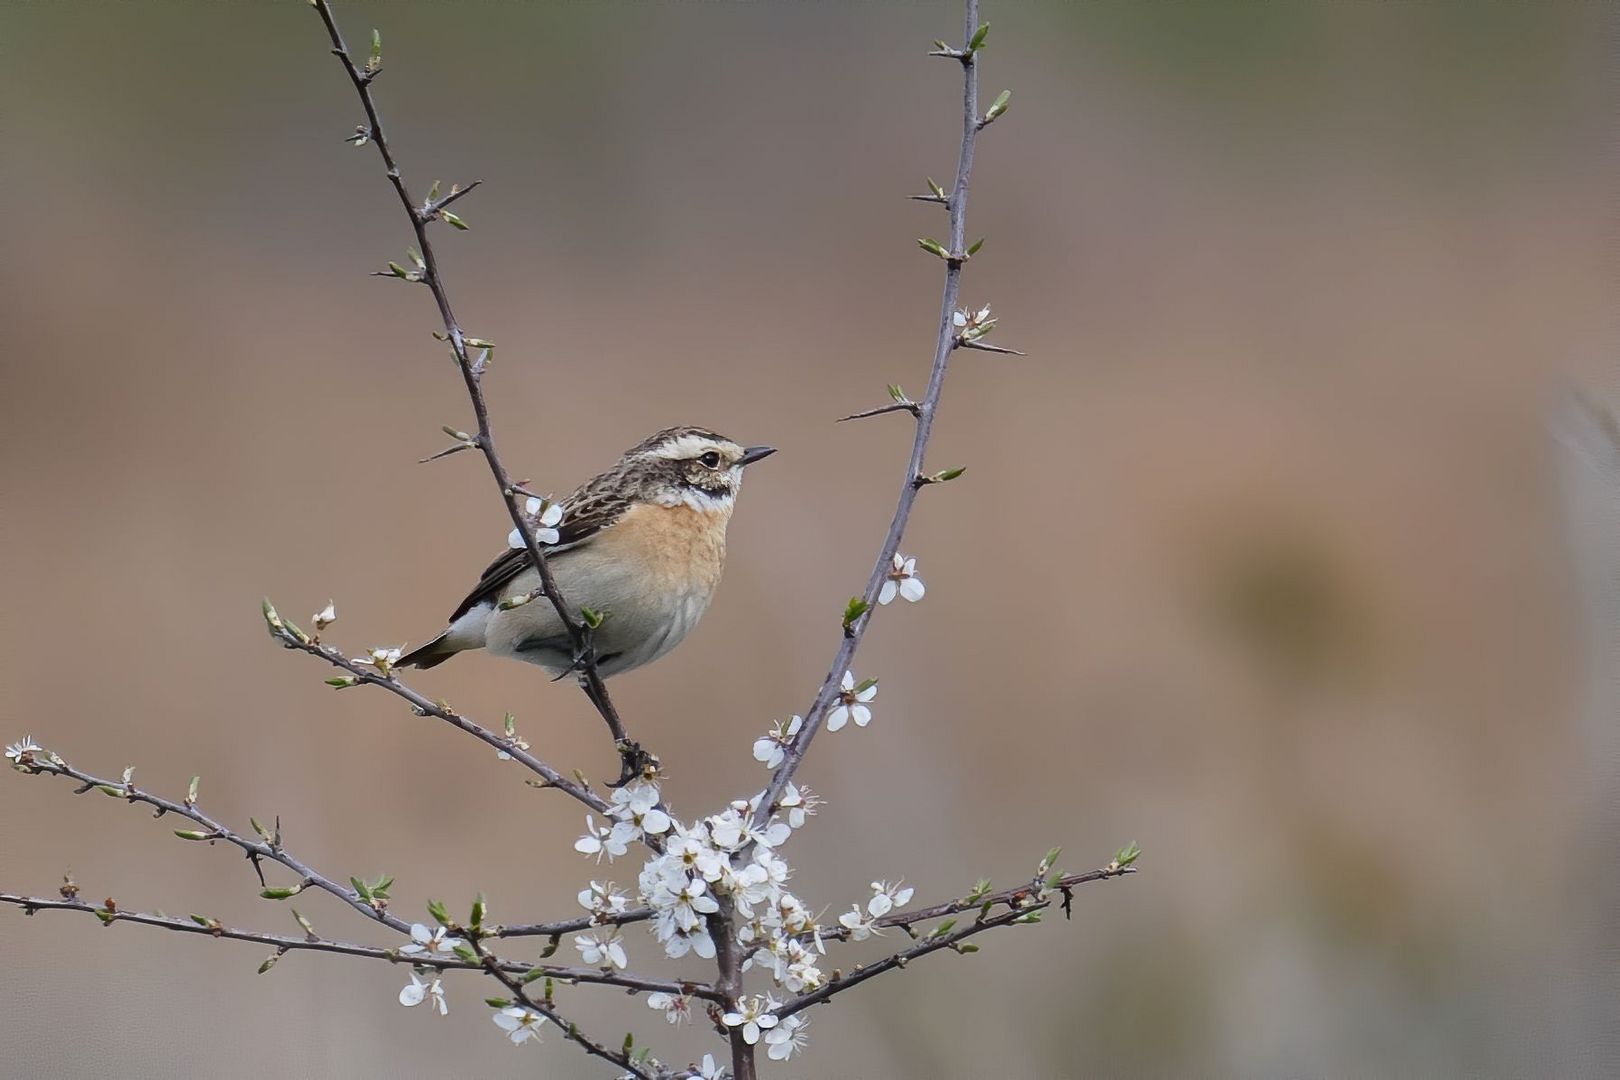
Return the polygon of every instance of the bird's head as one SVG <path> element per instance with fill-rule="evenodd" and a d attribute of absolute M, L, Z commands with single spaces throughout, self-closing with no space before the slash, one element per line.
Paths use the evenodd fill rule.
<path fill-rule="evenodd" d="M 701 511 L 730 510 L 741 483 L 744 468 L 776 451 L 772 446 L 743 446 L 708 429 L 686 426 L 661 430 L 626 452 L 620 467 L 643 499 L 667 506 L 686 505 Z"/>

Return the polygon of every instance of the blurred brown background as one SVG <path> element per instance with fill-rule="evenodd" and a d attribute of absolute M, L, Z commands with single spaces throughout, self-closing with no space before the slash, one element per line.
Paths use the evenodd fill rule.
<path fill-rule="evenodd" d="M 1606 381 L 1613 7 L 1594 4 L 991 5 L 985 89 L 1014 88 L 1013 110 L 982 139 L 969 231 L 990 239 L 967 273 L 966 302 L 992 302 L 1022 360 L 963 354 L 949 384 L 931 462 L 969 472 L 923 498 L 907 541 L 930 588 L 923 605 L 882 612 L 856 671 L 884 678 L 874 726 L 822 740 L 803 775 L 831 804 L 789 851 L 801 896 L 837 915 L 876 877 L 903 875 L 926 897 L 958 895 L 981 873 L 1010 885 L 1053 843 L 1079 869 L 1139 840 L 1143 874 L 1080 892 L 1074 918 L 992 938 L 976 958 L 943 957 L 815 1012 L 809 1056 L 766 1070 L 778 1077 L 1612 1075 L 1612 872 L 1604 759 L 1582 725 L 1581 642 L 1547 417 L 1566 378 Z M 333 696 L 319 667 L 267 643 L 256 605 L 268 593 L 295 619 L 336 597 L 344 646 L 423 641 L 501 543 L 508 524 L 474 457 L 416 466 L 468 412 L 424 291 L 365 277 L 410 240 L 373 152 L 342 145 L 359 112 L 310 10 L 292 3 L 10 4 L 0 9 L 8 233 L 4 251 L 4 742 L 28 732 L 78 765 L 178 794 L 195 771 L 207 807 L 235 824 L 280 813 L 290 848 L 331 874 L 393 872 L 400 913 L 483 889 L 505 921 L 567 915 L 591 867 L 570 851 L 580 816 L 480 746 L 367 691 Z M 958 73 L 920 53 L 959 22 L 951 5 L 343 4 L 352 43 L 379 24 L 387 50 L 379 97 L 409 181 L 487 179 L 459 208 L 474 230 L 438 240 L 463 324 L 502 345 L 490 387 L 505 456 L 542 488 L 565 490 L 657 426 L 694 421 L 784 451 L 753 474 L 735 521 L 728 578 L 703 626 L 670 660 L 615 683 L 632 729 L 664 754 L 675 809 L 690 814 L 762 782 L 748 745 L 770 720 L 806 707 L 887 520 L 909 433 L 903 418 L 830 422 L 925 380 L 940 272 L 911 239 L 943 230 L 940 211 L 901 198 L 954 161 Z M 605 1076 L 557 1038 L 518 1051 L 499 1040 L 475 979 L 452 979 L 446 1020 L 395 1005 L 402 970 L 302 954 L 255 978 L 260 948 L 0 910 L 0 1075 Z M 49 895 L 68 866 L 90 896 L 292 932 L 286 905 L 262 902 L 241 859 L 177 841 L 142 812 L 9 773 L 0 778 L 0 887 Z M 599 723 L 572 689 L 476 655 L 412 680 L 495 724 L 507 707 L 546 758 L 602 776 L 613 766 Z M 638 1003 L 584 988 L 566 993 L 581 1022 L 613 1041 L 629 1021 L 671 1061 L 701 1054 L 702 1031 L 672 1034 Z M 310 896 L 299 907 L 332 936 L 375 936 L 336 903 Z"/>

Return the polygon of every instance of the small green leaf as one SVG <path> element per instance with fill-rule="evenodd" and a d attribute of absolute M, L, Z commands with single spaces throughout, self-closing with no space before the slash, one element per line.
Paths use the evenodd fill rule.
<path fill-rule="evenodd" d="M 487 1005 L 497 1009 L 509 1007 L 512 1003 L 509 999 L 497 997 L 491 997 L 485 999 Z"/>
<path fill-rule="evenodd" d="M 302 885 L 290 887 L 265 887 L 260 894 L 262 898 L 272 900 L 280 900 L 287 899 L 298 894 L 303 889 Z"/>
<path fill-rule="evenodd" d="M 94 911 L 97 918 L 105 925 L 109 925 L 114 919 L 114 913 L 107 909 L 103 908 L 99 908 Z"/>
<path fill-rule="evenodd" d="M 946 249 L 937 241 L 930 238 L 918 238 L 917 243 L 921 249 L 939 258 L 948 260 L 950 256 Z"/>
<path fill-rule="evenodd" d="M 349 879 L 353 888 L 357 894 L 362 900 L 369 901 L 373 899 L 372 893 L 366 883 L 360 878 L 352 875 Z"/>
<path fill-rule="evenodd" d="M 411 275 L 402 265 L 390 260 L 387 264 L 388 268 L 394 276 L 403 279 L 410 279 Z"/>
<path fill-rule="evenodd" d="M 504 714 L 503 726 L 505 734 L 508 738 L 514 737 L 516 733 L 515 715 L 509 712 Z"/>
<path fill-rule="evenodd" d="M 957 919 L 951 918 L 937 926 L 932 932 L 930 936 L 935 937 L 943 937 L 949 934 L 956 924 Z"/>
<path fill-rule="evenodd" d="M 932 178 L 927 176 L 926 183 L 931 193 L 936 197 L 941 198 L 945 198 L 945 190 Z"/>
<path fill-rule="evenodd" d="M 356 676 L 349 675 L 347 676 L 338 676 L 327 678 L 324 682 L 328 685 L 339 689 L 352 687 L 359 684 L 362 681 Z"/>
<path fill-rule="evenodd" d="M 480 963 L 478 956 L 470 947 L 463 945 L 458 945 L 453 947 L 453 952 L 462 960 L 470 964 L 476 965 Z"/>
<path fill-rule="evenodd" d="M 520 978 L 520 982 L 525 985 L 535 981 L 545 976 L 546 972 L 539 967 L 535 967 L 524 973 Z"/>
<path fill-rule="evenodd" d="M 484 895 L 480 892 L 476 896 L 470 911 L 469 927 L 475 929 L 481 927 L 487 910 L 487 906 Z"/>
<path fill-rule="evenodd" d="M 554 955 L 558 950 L 560 943 L 560 937 L 553 936 L 540 954 L 540 959 L 548 959 Z"/>
<path fill-rule="evenodd" d="M 382 50 L 380 31 L 374 28 L 372 34 L 370 53 L 364 70 L 368 73 L 374 73 L 381 68 Z"/>
<path fill-rule="evenodd" d="M 966 255 L 970 257 L 978 252 L 982 247 L 985 241 L 983 237 L 973 243 L 967 250 Z"/>
<path fill-rule="evenodd" d="M 1011 91 L 1004 89 L 995 99 L 985 114 L 984 123 L 988 124 L 1006 112 L 1010 101 Z"/>
<path fill-rule="evenodd" d="M 932 481 L 938 483 L 947 482 L 956 479 L 965 473 L 965 467 L 956 467 L 940 471 L 932 476 Z"/>
<path fill-rule="evenodd" d="M 198 799 L 200 776 L 193 776 L 190 781 L 185 802 L 187 806 L 195 806 Z"/>
<path fill-rule="evenodd" d="M 1129 867 L 1135 863 L 1143 852 L 1137 843 L 1133 842 L 1115 852 L 1113 861 L 1121 868 Z"/>
<path fill-rule="evenodd" d="M 971 954 L 979 951 L 979 945 L 969 942 L 965 942 L 956 946 L 957 951 L 964 954 Z"/>
<path fill-rule="evenodd" d="M 271 840 L 272 836 L 265 826 L 254 817 L 250 816 L 250 825 L 261 838 L 267 841 Z"/>
<path fill-rule="evenodd" d="M 283 628 L 283 623 L 270 600 L 266 597 L 262 602 L 262 610 L 264 618 L 272 635 L 279 635 Z"/>
<path fill-rule="evenodd" d="M 898 403 L 906 403 L 910 401 L 900 385 L 896 384 L 889 384 L 887 388 L 891 399 Z"/>
<path fill-rule="evenodd" d="M 192 913 L 189 917 L 195 923 L 200 926 L 206 927 L 210 925 L 210 919 L 196 913 Z"/>
<path fill-rule="evenodd" d="M 852 692 L 856 694 L 864 693 L 866 691 L 878 685 L 878 678 L 867 678 L 857 685 Z"/>
<path fill-rule="evenodd" d="M 990 26 L 987 22 L 980 25 L 971 39 L 968 46 L 968 51 L 973 52 L 979 50 L 984 46 Z"/>
<path fill-rule="evenodd" d="M 295 920 L 308 936 L 312 937 L 316 936 L 310 921 L 295 908 L 292 908 L 291 913 Z"/>
<path fill-rule="evenodd" d="M 437 200 L 441 185 L 440 180 L 436 179 L 431 184 L 426 200 L 430 203 Z"/>
<path fill-rule="evenodd" d="M 197 830 L 175 830 L 173 834 L 180 838 L 191 841 L 203 841 L 208 840 L 212 837 L 210 833 Z"/>
<path fill-rule="evenodd" d="M 441 210 L 439 213 L 440 218 L 457 230 L 465 231 L 470 228 L 459 216 L 447 210 Z"/>
<path fill-rule="evenodd" d="M 591 630 L 599 629 L 607 617 L 607 613 L 587 607 L 581 605 L 580 612 L 581 621 Z"/>
<path fill-rule="evenodd" d="M 843 626 L 845 630 L 849 630 L 853 624 L 871 609 L 871 603 L 860 597 L 852 597 L 846 607 L 843 617 Z"/>
<path fill-rule="evenodd" d="M 446 908 L 442 900 L 430 899 L 427 904 L 427 910 L 431 917 L 442 926 L 449 927 L 450 921 Z"/>
<path fill-rule="evenodd" d="M 261 975 L 267 972 L 276 964 L 282 954 L 278 952 L 272 954 L 263 961 L 257 969 L 257 974 Z"/>
<path fill-rule="evenodd" d="M 122 797 L 126 794 L 122 789 L 113 785 L 99 784 L 96 788 L 108 796 L 118 797 Z"/>

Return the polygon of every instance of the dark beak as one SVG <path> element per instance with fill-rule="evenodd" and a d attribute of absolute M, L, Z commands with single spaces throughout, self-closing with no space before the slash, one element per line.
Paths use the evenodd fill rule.
<path fill-rule="evenodd" d="M 767 457 L 776 452 L 776 448 L 769 446 L 760 445 L 745 448 L 737 462 L 738 466 L 746 466 Z"/>

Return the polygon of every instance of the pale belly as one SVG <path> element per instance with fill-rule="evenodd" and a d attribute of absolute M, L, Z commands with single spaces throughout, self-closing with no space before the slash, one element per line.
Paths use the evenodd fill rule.
<path fill-rule="evenodd" d="M 669 532 L 647 538 L 657 548 L 647 552 L 608 538 L 557 558 L 552 567 L 564 596 L 572 603 L 607 613 L 594 638 L 599 670 L 606 678 L 652 662 L 669 652 L 694 628 L 707 609 L 717 587 L 723 551 L 723 528 L 716 543 L 710 541 L 694 552 L 692 545 L 673 543 Z M 537 664 L 555 676 L 567 672 L 572 664 L 572 646 L 550 602 L 542 598 L 508 611 L 488 610 L 484 627 L 484 645 L 490 652 Z M 532 570 L 511 584 L 510 595 L 524 594 L 539 583 Z M 661 509 L 660 515 L 677 513 Z"/>

